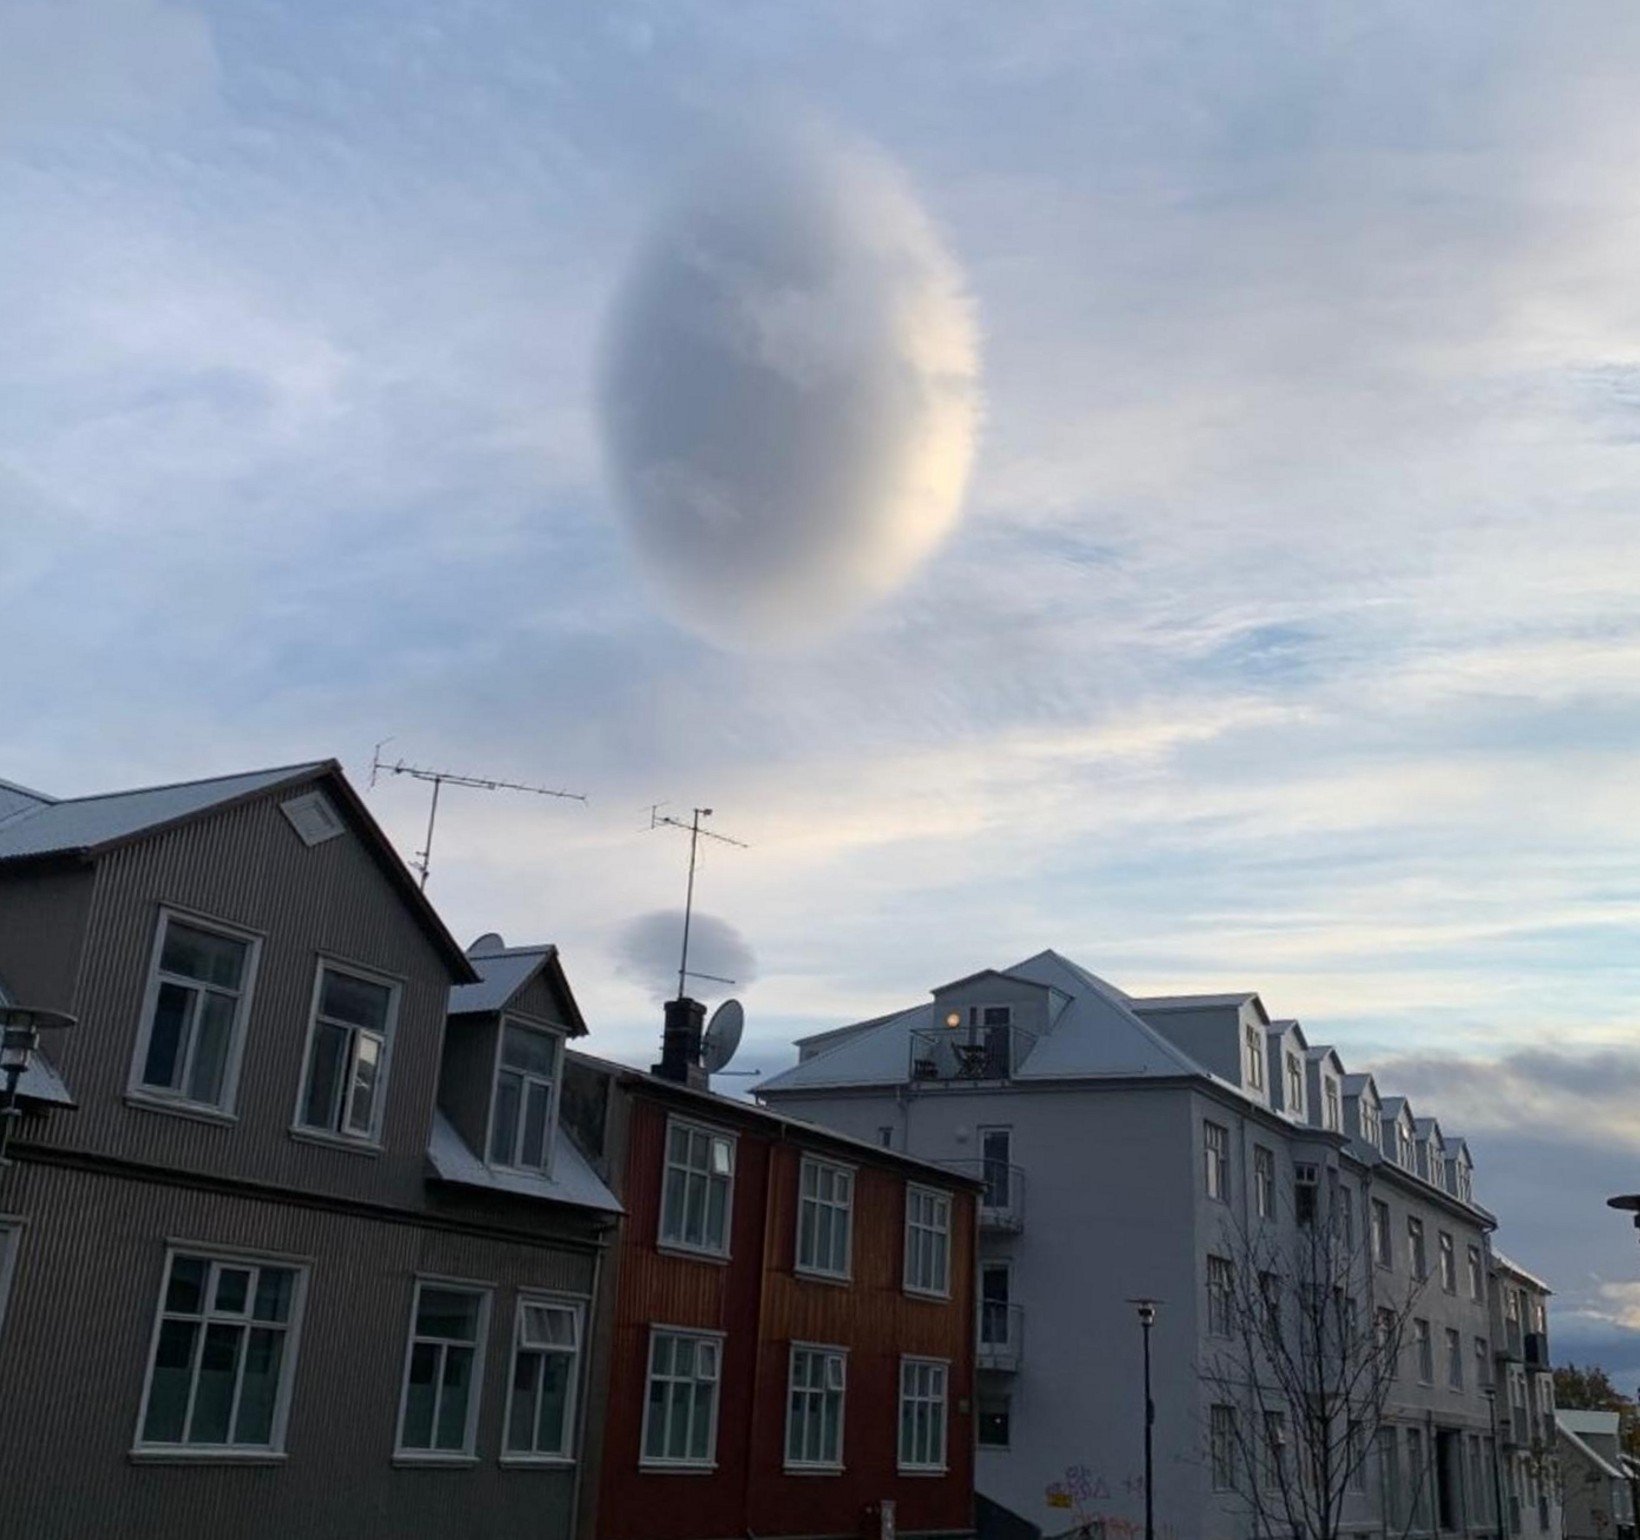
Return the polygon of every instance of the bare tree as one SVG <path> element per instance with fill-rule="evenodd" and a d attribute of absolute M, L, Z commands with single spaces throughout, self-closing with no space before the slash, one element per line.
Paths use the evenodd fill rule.
<path fill-rule="evenodd" d="M 1208 1454 L 1217 1482 L 1233 1486 L 1252 1511 L 1254 1533 L 1289 1540 L 1339 1540 L 1347 1506 L 1365 1487 L 1370 1452 L 1383 1426 L 1421 1284 L 1414 1280 L 1392 1298 L 1375 1282 L 1370 1235 L 1331 1195 L 1325 1205 L 1318 1187 L 1300 1183 L 1285 1211 L 1255 1222 L 1253 1230 L 1227 1224 L 1220 1255 L 1208 1258 L 1209 1344 L 1202 1371 L 1220 1401 L 1208 1427 Z M 1385 1514 L 1389 1532 L 1410 1530 L 1425 1495 L 1426 1458 L 1400 1489 L 1405 1512 Z"/>

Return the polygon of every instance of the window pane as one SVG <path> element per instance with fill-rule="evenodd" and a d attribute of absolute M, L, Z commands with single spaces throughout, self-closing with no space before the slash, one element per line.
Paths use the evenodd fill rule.
<path fill-rule="evenodd" d="M 658 1336 L 652 1342 L 652 1373 L 656 1375 L 671 1375 L 673 1367 L 673 1351 L 675 1339 L 667 1336 Z"/>
<path fill-rule="evenodd" d="M 573 1311 L 565 1307 L 544 1305 L 528 1304 L 524 1308 L 524 1339 L 531 1348 L 552 1346 L 572 1349 L 575 1345 L 575 1316 Z"/>
<path fill-rule="evenodd" d="M 693 1394 L 693 1412 L 688 1449 L 689 1457 L 695 1459 L 707 1459 L 710 1453 L 711 1412 L 715 1388 L 709 1383 L 696 1383 Z"/>
<path fill-rule="evenodd" d="M 381 1033 L 385 1031 L 388 1008 L 391 992 L 387 986 L 326 969 L 321 989 L 320 1015 Z"/>
<path fill-rule="evenodd" d="M 180 1063 L 189 1014 L 196 992 L 183 986 L 166 982 L 159 987 L 142 1078 L 144 1085 L 175 1090 L 180 1072 Z"/>
<path fill-rule="evenodd" d="M 717 1176 L 726 1177 L 732 1174 L 733 1154 L 733 1146 L 729 1140 L 715 1137 L 711 1142 L 711 1170 Z"/>
<path fill-rule="evenodd" d="M 237 1005 L 235 997 L 214 993 L 207 993 L 202 996 L 195 1028 L 195 1054 L 187 1094 L 195 1101 L 214 1104 L 221 1102 L 224 1075 Z"/>
<path fill-rule="evenodd" d="M 436 1338 L 470 1344 L 476 1339 L 479 1304 L 478 1296 L 460 1291 L 437 1288 L 425 1288 L 420 1292 L 417 1315 L 416 1337 Z"/>
<path fill-rule="evenodd" d="M 522 1157 L 522 1165 L 538 1169 L 545 1166 L 547 1121 L 551 1097 L 551 1087 L 536 1081 L 529 1085 L 526 1101 L 526 1113 Z"/>
<path fill-rule="evenodd" d="M 691 1172 L 687 1181 L 683 1230 L 683 1237 L 689 1244 L 700 1245 L 706 1241 L 705 1222 L 705 1204 L 707 1179 L 703 1176 Z"/>
<path fill-rule="evenodd" d="M 720 1180 L 712 1180 L 709 1186 L 705 1236 L 705 1244 L 716 1249 L 727 1249 L 727 1223 L 726 1206 L 728 1191 L 727 1183 Z"/>
<path fill-rule="evenodd" d="M 189 1443 L 219 1444 L 227 1442 L 234 1387 L 244 1330 L 236 1325 L 212 1324 L 207 1327 L 201 1353 L 193 1411 L 188 1436 Z"/>
<path fill-rule="evenodd" d="M 557 1453 L 567 1450 L 567 1419 L 574 1358 L 568 1354 L 548 1354 L 543 1357 L 541 1368 L 541 1389 L 535 1447 L 538 1452 Z"/>
<path fill-rule="evenodd" d="M 665 1185 L 662 1230 L 663 1238 L 673 1241 L 682 1240 L 684 1193 L 687 1179 L 684 1172 L 674 1168 L 667 1171 Z"/>
<path fill-rule="evenodd" d="M 205 1282 L 209 1266 L 204 1259 L 191 1257 L 176 1257 L 172 1263 L 164 1310 L 169 1314 L 199 1314 L 203 1309 Z"/>
<path fill-rule="evenodd" d="M 160 964 L 162 970 L 235 991 L 239 988 L 248 947 L 246 943 L 199 929 L 173 919 L 167 925 Z"/>
<path fill-rule="evenodd" d="M 254 1315 L 259 1321 L 287 1322 L 289 1318 L 295 1275 L 292 1270 L 281 1268 L 262 1268 L 259 1275 Z"/>
<path fill-rule="evenodd" d="M 322 1023 L 315 1028 L 307 1092 L 304 1102 L 302 1122 L 310 1127 L 333 1129 L 338 1128 L 343 1069 L 350 1034 L 344 1029 Z"/>
<path fill-rule="evenodd" d="M 266 1445 L 271 1442 L 285 1333 L 264 1328 L 249 1330 L 234 1441 L 238 1444 Z"/>
<path fill-rule="evenodd" d="M 348 1120 L 348 1131 L 367 1135 L 372 1131 L 382 1045 L 381 1040 L 367 1033 L 354 1033 L 354 1059 L 352 1070 Z"/>
<path fill-rule="evenodd" d="M 251 1274 L 249 1269 L 219 1267 L 217 1272 L 213 1310 L 222 1313 L 239 1314 L 245 1311 L 249 1296 Z"/>
<path fill-rule="evenodd" d="M 549 1034 L 525 1029 L 510 1023 L 504 1028 L 502 1062 L 507 1067 L 525 1071 L 544 1078 L 552 1079 L 556 1065 L 556 1039 Z"/>
<path fill-rule="evenodd" d="M 515 1158 L 521 1088 L 521 1083 L 516 1075 L 502 1073 L 497 1081 L 490 1159 L 494 1164 L 511 1165 Z"/>
<path fill-rule="evenodd" d="M 406 1397 L 402 1446 L 413 1449 L 427 1449 L 432 1447 L 433 1419 L 436 1381 L 441 1350 L 436 1344 L 419 1341 L 413 1345 Z"/>
<path fill-rule="evenodd" d="M 189 1392 L 193 1354 L 199 1328 L 194 1322 L 166 1320 L 162 1323 L 156 1350 L 143 1435 L 145 1443 L 181 1443 Z"/>
<path fill-rule="evenodd" d="M 445 1356 L 438 1410 L 437 1447 L 442 1450 L 460 1450 L 465 1447 L 467 1416 L 474 1354 L 470 1348 L 450 1347 L 445 1350 Z"/>
<path fill-rule="evenodd" d="M 535 1416 L 536 1398 L 543 1355 L 521 1351 L 515 1357 L 509 1401 L 506 1448 L 512 1452 L 528 1452 L 531 1448 L 531 1432 Z"/>
<path fill-rule="evenodd" d="M 691 1401 L 690 1387 L 673 1385 L 669 1409 L 665 1453 L 669 1458 L 686 1458 L 690 1452 L 689 1431 L 689 1416 Z"/>

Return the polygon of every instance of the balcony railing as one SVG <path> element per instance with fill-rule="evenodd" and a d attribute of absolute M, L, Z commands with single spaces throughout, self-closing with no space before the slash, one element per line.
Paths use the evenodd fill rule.
<path fill-rule="evenodd" d="M 982 1301 L 980 1306 L 979 1329 L 976 1362 L 977 1368 L 1009 1373 L 1017 1372 L 1020 1366 L 1023 1342 L 1023 1307 L 1017 1304 Z"/>
<path fill-rule="evenodd" d="M 985 1183 L 980 1203 L 980 1227 L 985 1230 L 1013 1233 L 1022 1230 L 1025 1216 L 1026 1174 L 1022 1167 L 1000 1161 L 981 1158 L 966 1158 L 939 1162 L 946 1168 L 961 1174 L 980 1178 Z"/>
<path fill-rule="evenodd" d="M 914 1030 L 911 1035 L 909 1076 L 915 1084 L 935 1083 L 999 1081 L 1009 1079 L 1024 1062 L 1036 1040 L 1036 1035 L 1016 1025 L 987 1027 L 977 1026 Z"/>

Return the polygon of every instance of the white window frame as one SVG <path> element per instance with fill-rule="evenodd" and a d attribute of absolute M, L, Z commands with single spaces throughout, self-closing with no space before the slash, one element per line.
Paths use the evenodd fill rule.
<path fill-rule="evenodd" d="M 1428 1278 L 1426 1227 L 1418 1215 L 1407 1215 L 1407 1235 L 1410 1269 L 1414 1280 L 1422 1281 Z"/>
<path fill-rule="evenodd" d="M 897 1470 L 902 1474 L 944 1474 L 948 1467 L 950 1378 L 950 1360 L 918 1356 L 901 1356 L 900 1363 L 897 1433 Z M 938 1417 L 938 1459 L 908 1458 L 905 1418 L 907 1406 L 936 1409 Z M 924 1394 L 916 1384 L 907 1384 L 918 1378 L 922 1371 L 930 1371 L 931 1380 L 937 1378 L 938 1392 Z M 912 1443 L 916 1443 L 916 1430 L 913 1426 Z M 909 1453 L 914 1457 L 918 1452 L 914 1447 Z"/>
<path fill-rule="evenodd" d="M 1265 1049 L 1262 1030 L 1254 1023 L 1246 1023 L 1244 1027 L 1244 1053 L 1246 1065 L 1248 1089 L 1263 1093 L 1265 1089 Z"/>
<path fill-rule="evenodd" d="M 324 954 L 316 960 L 301 1073 L 290 1132 L 296 1137 L 357 1149 L 379 1149 L 387 1102 L 390 1092 L 392 1067 L 403 988 L 402 979 Z M 341 1130 L 304 1123 L 303 1117 L 317 1036 L 325 973 L 332 972 L 388 989 L 389 996 L 383 1031 L 383 1041 L 370 1129 L 366 1134 L 346 1131 L 346 1112 L 355 1050 L 351 1044 L 343 1079 Z M 337 1023 L 356 1034 L 363 1030 L 346 1023 Z"/>
<path fill-rule="evenodd" d="M 236 1117 L 238 1082 L 261 951 L 263 936 L 246 928 L 168 905 L 161 905 L 152 943 L 135 1046 L 128 1074 L 126 1094 L 133 1101 L 183 1114 L 226 1120 Z M 179 1090 L 150 1085 L 142 1079 L 151 1042 L 161 984 L 168 981 L 199 989 L 208 987 L 181 976 L 162 976 L 160 965 L 169 926 L 174 922 L 246 945 L 247 952 L 223 1069 L 221 1099 L 215 1102 L 198 1100 Z M 191 1031 L 185 1062 L 197 1044 L 197 1031 Z M 181 1078 L 186 1085 L 186 1069 Z"/>
<path fill-rule="evenodd" d="M 504 1013 L 500 1018 L 496 1030 L 483 1149 L 486 1164 L 494 1168 L 551 1177 L 559 1114 L 566 1042 L 563 1029 Z M 518 1160 L 502 1161 L 493 1159 L 493 1143 L 501 1077 L 504 1071 L 502 1060 L 506 1031 L 509 1025 L 521 1031 L 552 1039 L 556 1071 L 550 1080 L 543 1163 L 537 1167 Z M 526 1098 L 529 1085 L 542 1083 L 541 1077 L 531 1072 L 506 1069 L 506 1073 L 521 1076 L 525 1082 L 525 1095 L 520 1096 L 518 1124 L 514 1134 L 513 1154 L 521 1153 L 526 1122 Z"/>
<path fill-rule="evenodd" d="M 1287 1050 L 1284 1055 L 1286 1075 L 1285 1098 L 1285 1110 L 1290 1114 L 1303 1114 L 1305 1102 L 1305 1078 L 1302 1058 L 1297 1053 Z"/>
<path fill-rule="evenodd" d="M 1342 1132 L 1342 1096 L 1340 1082 L 1333 1076 L 1323 1076 L 1323 1126 L 1327 1131 Z"/>
<path fill-rule="evenodd" d="M 1254 1178 L 1255 1210 L 1259 1218 L 1274 1218 L 1276 1182 L 1274 1150 L 1268 1146 L 1254 1145 Z"/>
<path fill-rule="evenodd" d="M 953 1197 L 948 1191 L 911 1183 L 906 1186 L 906 1221 L 904 1269 L 905 1293 L 949 1300 L 951 1294 Z M 915 1265 L 918 1249 L 916 1242 L 919 1235 L 923 1237 L 924 1257 L 938 1256 L 941 1265 L 933 1282 L 924 1282 L 919 1279 Z M 932 1203 L 935 1218 L 926 1223 L 916 1212 L 919 1201 Z"/>
<path fill-rule="evenodd" d="M 1382 1153 L 1382 1117 L 1381 1106 L 1370 1098 L 1363 1095 L 1360 1106 L 1362 1138 L 1368 1145 Z"/>
<path fill-rule="evenodd" d="M 311 1263 L 305 1258 L 248 1251 L 206 1243 L 196 1244 L 178 1241 L 167 1245 L 160 1277 L 131 1452 L 132 1459 L 208 1463 L 217 1460 L 283 1462 Z M 249 1288 L 246 1314 L 217 1316 L 212 1308 L 217 1268 L 272 1268 L 294 1273 L 288 1319 L 283 1323 L 285 1338 L 268 1442 L 264 1444 L 149 1442 L 144 1437 L 156 1359 L 167 1311 L 166 1306 L 174 1262 L 179 1258 L 197 1259 L 207 1263 L 204 1298 L 198 1318 L 201 1328 L 194 1349 L 188 1407 L 184 1415 L 185 1436 L 198 1386 L 198 1359 L 207 1327 L 215 1320 L 243 1324 L 247 1331 L 258 1324 L 250 1312 L 257 1291 L 254 1279 Z M 236 1419 L 245 1363 L 242 1345 L 229 1425 Z"/>
<path fill-rule="evenodd" d="M 848 1349 L 842 1346 L 793 1341 L 788 1360 L 787 1405 L 783 1454 L 784 1470 L 795 1472 L 837 1474 L 843 1472 L 846 1441 L 847 1378 Z M 814 1415 L 820 1416 L 823 1440 L 826 1405 L 833 1396 L 837 1400 L 837 1448 L 829 1458 L 823 1449 L 820 1459 L 806 1459 L 793 1455 L 793 1438 L 800 1414 L 805 1420 Z M 799 1357 L 820 1360 L 822 1379 L 821 1387 L 798 1386 L 796 1378 Z M 803 1412 L 798 1411 L 799 1397 L 803 1397 Z M 835 1386 L 830 1383 L 835 1368 L 837 1382 Z"/>
<path fill-rule="evenodd" d="M 495 1285 L 490 1282 L 418 1273 L 414 1281 L 407 1328 L 398 1410 L 395 1428 L 394 1461 L 401 1464 L 466 1465 L 475 1463 L 479 1414 L 482 1399 L 489 1328 Z M 479 1301 L 475 1335 L 471 1347 L 473 1355 L 473 1372 L 461 1450 L 429 1449 L 405 1446 L 404 1437 L 411 1371 L 415 1348 L 418 1342 L 417 1323 L 422 1295 L 426 1288 L 475 1295 Z M 451 1344 L 446 1339 L 428 1338 L 443 1348 Z M 433 1424 L 436 1433 L 439 1405 L 436 1397 Z M 442 1376 L 443 1356 L 441 1352 L 439 1380 Z"/>
<path fill-rule="evenodd" d="M 645 1377 L 643 1421 L 640 1434 L 639 1469 L 668 1470 L 712 1470 L 716 1468 L 716 1445 L 722 1396 L 722 1362 L 726 1333 L 700 1328 L 651 1324 Z M 701 1345 L 711 1345 L 714 1369 L 709 1377 L 694 1371 L 687 1380 L 673 1374 L 664 1377 L 667 1384 L 695 1386 L 704 1383 L 712 1384 L 705 1457 L 653 1455 L 648 1453 L 651 1424 L 651 1387 L 655 1379 L 655 1353 L 657 1342 L 663 1338 L 691 1341 L 697 1352 Z"/>
<path fill-rule="evenodd" d="M 731 1256 L 736 1171 L 738 1163 L 738 1137 L 734 1132 L 715 1125 L 675 1116 L 668 1116 L 662 1152 L 662 1180 L 657 1226 L 657 1247 L 662 1250 L 726 1260 Z M 687 1196 L 687 1178 L 691 1174 L 704 1176 L 709 1194 L 713 1181 L 724 1181 L 723 1232 L 720 1245 L 711 1244 L 709 1240 L 696 1244 L 680 1236 L 670 1238 L 666 1232 L 668 1203 L 667 1196 L 674 1171 L 682 1172 Z M 708 1163 L 704 1173 L 693 1166 L 675 1163 L 672 1156 L 673 1133 L 677 1128 L 707 1138 Z M 728 1146 L 728 1173 L 723 1177 L 711 1170 L 711 1142 L 722 1139 Z M 687 1198 L 682 1213 L 687 1213 Z"/>
<path fill-rule="evenodd" d="M 1374 1266 L 1386 1269 L 1393 1269 L 1394 1263 L 1393 1231 L 1393 1216 L 1389 1205 L 1385 1200 L 1371 1199 L 1369 1213 L 1370 1238 Z"/>
<path fill-rule="evenodd" d="M 1434 1381 L 1434 1347 L 1431 1322 L 1426 1318 L 1413 1318 L 1414 1343 L 1417 1353 L 1419 1384 L 1432 1385 Z"/>
<path fill-rule="evenodd" d="M 854 1201 L 858 1171 L 854 1166 L 812 1155 L 805 1155 L 800 1159 L 794 1243 L 794 1269 L 799 1275 L 845 1281 L 852 1279 Z M 813 1233 L 818 1249 L 819 1213 L 830 1210 L 834 1226 L 840 1213 L 843 1227 L 843 1255 L 841 1268 L 831 1265 L 831 1259 L 804 1258 L 805 1215 L 812 1207 L 816 1217 Z M 835 1182 L 840 1178 L 846 1185 L 846 1194 L 842 1201 L 821 1195 L 819 1187 L 827 1174 Z M 816 1190 L 811 1196 L 807 1191 L 810 1173 L 814 1173 Z"/>
<path fill-rule="evenodd" d="M 26 1221 L 22 1215 L 0 1214 L 0 1331 L 3 1331 L 9 1295 L 23 1238 Z"/>
<path fill-rule="evenodd" d="M 1204 1118 L 1202 1123 L 1204 1160 L 1204 1193 L 1209 1200 L 1225 1203 L 1229 1203 L 1230 1171 L 1230 1132 L 1229 1127 Z"/>
<path fill-rule="evenodd" d="M 1455 1239 L 1451 1232 L 1437 1230 L 1437 1253 L 1442 1289 L 1448 1295 L 1457 1296 L 1457 1279 Z"/>
<path fill-rule="evenodd" d="M 1463 1364 L 1464 1358 L 1462 1333 L 1458 1328 L 1448 1327 L 1444 1329 L 1447 1361 L 1447 1383 L 1449 1388 L 1461 1391 L 1464 1387 L 1464 1377 Z"/>
<path fill-rule="evenodd" d="M 585 1342 L 585 1300 L 573 1296 L 534 1290 L 519 1290 L 515 1304 L 513 1343 L 508 1363 L 500 1463 L 508 1465 L 566 1465 L 574 1462 L 576 1455 L 580 1394 Z M 511 1442 L 513 1415 L 513 1388 L 520 1353 L 567 1357 L 571 1364 L 565 1408 L 562 1447 L 556 1451 L 512 1449 Z M 574 1344 L 567 1350 L 556 1345 L 542 1347 L 526 1345 L 523 1340 L 527 1308 L 544 1306 L 570 1311 L 574 1322 Z"/>
<path fill-rule="evenodd" d="M 1469 1245 L 1467 1249 L 1467 1260 L 1470 1288 L 1470 1297 L 1473 1302 L 1483 1302 L 1485 1298 L 1485 1277 L 1482 1251 L 1479 1246 Z"/>

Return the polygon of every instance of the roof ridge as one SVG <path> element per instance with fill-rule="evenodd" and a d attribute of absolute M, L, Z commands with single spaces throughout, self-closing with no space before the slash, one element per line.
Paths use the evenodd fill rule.
<path fill-rule="evenodd" d="M 78 806 L 85 803 L 127 797 L 249 778 L 256 776 L 293 775 L 300 771 L 314 771 L 332 766 L 338 763 L 332 757 L 317 760 L 296 762 L 288 764 L 233 772 L 166 783 L 159 783 L 73 797 L 49 799 L 49 805 L 60 807 Z"/>

